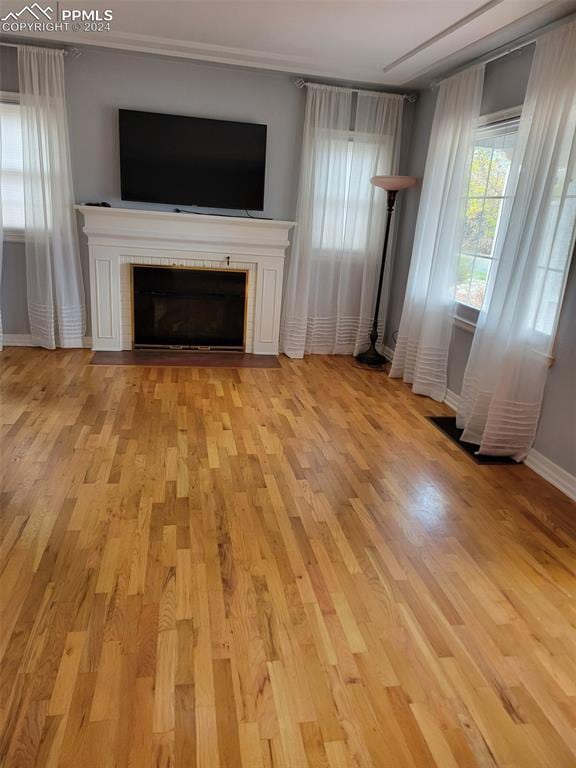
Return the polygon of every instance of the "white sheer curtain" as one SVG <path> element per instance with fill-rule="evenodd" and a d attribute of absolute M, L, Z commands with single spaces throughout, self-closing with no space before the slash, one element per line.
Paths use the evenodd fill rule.
<path fill-rule="evenodd" d="M 446 394 L 448 354 L 452 330 L 458 257 L 464 222 L 466 191 L 469 177 L 474 137 L 480 110 L 484 73 L 484 66 L 476 66 L 445 80 L 440 84 L 426 165 L 410 269 L 401 321 L 390 376 L 412 383 L 413 392 L 442 401 Z"/>
<path fill-rule="evenodd" d="M 464 429 L 462 440 L 479 444 L 481 454 L 510 456 L 519 461 L 525 457 L 535 437 L 554 338 L 574 244 L 576 216 L 576 22 L 538 38 L 519 130 L 519 141 L 511 172 L 516 191 L 505 216 L 496 245 L 498 268 L 494 270 L 476 331 L 464 379 L 458 425 Z"/>
<path fill-rule="evenodd" d="M 3 225 L 3 217 L 2 206 L 0 203 L 0 289 L 1 291 L 3 260 L 3 242 L 4 238 Z M 0 303 L 0 352 L 3 348 L 3 330 L 1 306 L 1 301 Z M 0 175 L 2 172 L 2 142 L 0 139 Z M 1 188 L 1 177 L 0 179 L 0 190 Z M 0 129 L 1 131 L 1 124 Z"/>
<path fill-rule="evenodd" d="M 85 303 L 73 205 L 73 193 L 65 105 L 63 52 L 25 46 L 18 49 L 24 176 L 25 234 L 28 304 L 31 333 L 34 343 L 45 348 L 82 346 L 85 329 Z"/>
<path fill-rule="evenodd" d="M 396 173 L 398 168 L 403 98 L 398 95 L 368 93 L 317 85 L 308 87 L 297 213 L 298 223 L 288 269 L 281 335 L 282 350 L 290 357 L 301 357 L 306 353 L 335 354 L 355 354 L 368 344 L 384 231 L 386 195 L 369 183 L 372 175 Z M 386 317 L 387 281 L 380 316 Z"/>

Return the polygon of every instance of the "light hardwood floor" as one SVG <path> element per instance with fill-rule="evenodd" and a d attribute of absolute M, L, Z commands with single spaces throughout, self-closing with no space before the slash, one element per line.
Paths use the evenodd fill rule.
<path fill-rule="evenodd" d="M 349 358 L 283 359 L 279 370 L 89 367 L 90 352 L 11 349 L 1 355 L 2 493 L 0 672 L 2 733 L 1 767 L 140 768 L 324 768 L 435 767 L 575 768 L 576 762 L 576 650 L 575 505 L 525 467 L 477 466 L 424 419 L 448 411 L 379 373 L 357 369 Z"/>

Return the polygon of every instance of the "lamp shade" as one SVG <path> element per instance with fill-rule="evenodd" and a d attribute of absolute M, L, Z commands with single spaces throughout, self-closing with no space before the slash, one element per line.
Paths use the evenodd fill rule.
<path fill-rule="evenodd" d="M 418 182 L 418 178 L 411 176 L 375 176 L 371 178 L 371 184 L 388 191 L 400 191 L 415 186 Z"/>

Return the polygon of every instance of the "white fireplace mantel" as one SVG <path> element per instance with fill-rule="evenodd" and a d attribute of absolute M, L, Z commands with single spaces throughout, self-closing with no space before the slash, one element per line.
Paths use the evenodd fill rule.
<path fill-rule="evenodd" d="M 258 354 L 278 354 L 284 259 L 289 242 L 288 235 L 295 222 L 272 220 L 89 206 L 76 206 L 84 218 L 84 232 L 88 237 L 92 331 L 92 349 L 97 350 L 123 350 L 132 348 L 132 300 L 130 270 L 132 264 L 246 269 L 248 273 L 246 351 Z"/>

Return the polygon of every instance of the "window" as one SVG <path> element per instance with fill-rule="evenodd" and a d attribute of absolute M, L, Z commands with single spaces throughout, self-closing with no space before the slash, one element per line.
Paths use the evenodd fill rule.
<path fill-rule="evenodd" d="M 2 217 L 3 229 L 8 235 L 21 233 L 24 228 L 24 198 L 23 175 L 23 163 L 20 108 L 16 95 L 6 95 L 6 100 L 0 100 L 1 169 L 0 167 Z"/>
<path fill-rule="evenodd" d="M 318 142 L 316 164 L 317 169 L 314 178 L 314 199 L 322 201 L 323 215 L 315 220 L 312 243 L 318 251 L 335 252 L 344 252 L 361 255 L 365 254 L 373 223 L 372 208 L 375 191 L 369 180 L 383 163 L 381 158 L 391 151 L 382 138 L 351 131 L 341 137 L 328 142 L 324 137 Z"/>
<path fill-rule="evenodd" d="M 456 301 L 479 310 L 482 306 L 489 276 L 495 260 L 494 250 L 504 202 L 507 198 L 508 179 L 518 130 L 518 118 L 489 123 L 480 127 L 477 132 L 474 146 L 467 197 L 464 230 L 459 259 L 456 292 Z"/>
<path fill-rule="evenodd" d="M 570 159 L 568 147 L 564 147 L 560 150 L 564 155 L 565 161 L 558 170 L 557 176 L 550 192 L 549 204 L 545 214 L 545 224 L 540 246 L 540 256 L 532 292 L 532 300 L 530 310 L 530 324 L 537 333 L 552 336 L 555 332 L 561 302 L 567 276 L 567 265 L 573 250 L 576 232 L 576 159 Z"/>

